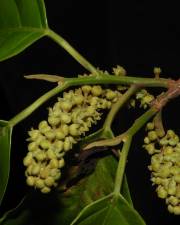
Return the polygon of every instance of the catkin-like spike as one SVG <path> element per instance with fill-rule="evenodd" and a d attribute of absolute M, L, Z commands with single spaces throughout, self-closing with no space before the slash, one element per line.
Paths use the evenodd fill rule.
<path fill-rule="evenodd" d="M 53 107 L 49 108 L 49 114 L 47 119 L 40 122 L 37 129 L 32 129 L 28 132 L 29 136 L 28 153 L 24 160 L 24 165 L 26 166 L 26 170 L 25 174 L 27 178 L 27 184 L 36 188 L 40 189 L 42 193 L 49 193 L 52 187 L 57 186 L 58 179 L 61 177 L 61 169 L 65 164 L 63 157 L 66 152 L 72 149 L 73 145 L 78 141 L 82 135 L 91 128 L 92 125 L 97 123 L 97 121 L 101 119 L 102 110 L 110 108 L 113 102 L 116 102 L 121 95 L 120 91 L 114 91 L 110 89 L 104 89 L 99 85 L 85 85 L 81 87 L 64 93 L 62 98 L 59 97 L 58 100 Z"/>
<path fill-rule="evenodd" d="M 158 135 L 154 129 L 154 123 L 148 123 L 145 129 L 149 132 L 146 138 L 145 136 L 144 143 L 144 147 L 150 155 L 152 155 L 151 159 L 151 163 L 148 167 L 151 172 L 151 180 L 154 185 L 157 185 L 156 191 L 159 198 L 165 199 L 168 206 L 168 211 L 176 215 L 180 215 L 180 144 L 178 134 L 177 136 L 173 130 L 168 130 L 166 134 L 162 137 Z"/>

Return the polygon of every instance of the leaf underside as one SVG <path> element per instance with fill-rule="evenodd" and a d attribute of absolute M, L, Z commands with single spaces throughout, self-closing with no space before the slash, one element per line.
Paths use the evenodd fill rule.
<path fill-rule="evenodd" d="M 7 59 L 21 52 L 26 48 L 46 34 L 46 30 L 48 27 L 46 16 L 45 8 L 43 0 L 1 0 L 0 5 L 0 61 Z"/>

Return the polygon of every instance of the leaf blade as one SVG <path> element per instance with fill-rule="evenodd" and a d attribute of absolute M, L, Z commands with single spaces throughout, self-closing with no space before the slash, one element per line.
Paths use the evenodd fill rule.
<path fill-rule="evenodd" d="M 1 50 L 0 55 L 0 61 L 2 61 L 12 57 L 18 54 L 24 50 L 38 40 L 45 35 L 43 29 L 42 31 L 38 30 L 33 32 L 34 31 L 23 31 L 20 30 L 16 32 L 14 31 L 10 33 L 6 32 L 4 33 L 7 33 L 3 35 L 5 39 L 7 37 L 8 37 L 5 41 L 4 43 L 3 40 L 0 44 L 0 49 Z M 0 36 L 2 34 L 1 30 L 0 32 Z M 3 44 L 3 47 L 1 47 L 2 46 Z M 15 46 L 14 44 L 15 42 Z"/>
<path fill-rule="evenodd" d="M 122 182 L 121 192 L 122 196 L 127 200 L 129 204 L 133 207 L 133 201 L 132 201 L 130 192 L 127 180 L 126 174 L 124 174 L 123 183 Z"/>
<path fill-rule="evenodd" d="M 1 178 L 0 187 L 0 205 L 1 203 L 5 193 L 8 182 L 9 177 L 10 165 L 10 157 L 11 143 L 12 127 L 10 127 L 8 126 L 8 122 L 3 120 L 0 120 L 0 180 Z"/>
<path fill-rule="evenodd" d="M 81 180 L 75 185 L 69 188 L 63 193 L 53 193 L 48 196 L 45 203 L 43 200 L 44 196 L 40 195 L 40 198 L 34 194 L 29 197 L 31 198 L 25 199 L 23 206 L 15 208 L 16 215 L 9 214 L 4 220 L 0 220 L 0 224 L 5 225 L 9 225 L 13 224 L 18 225 L 28 225 L 32 224 L 36 225 L 43 224 L 44 221 L 52 225 L 60 224 L 63 225 L 69 225 L 75 218 L 80 211 L 86 206 L 101 198 L 105 197 L 113 191 L 114 185 L 115 174 L 117 166 L 117 160 L 112 156 L 106 156 L 98 161 L 94 172 Z M 35 200 L 38 209 L 38 213 L 39 221 L 35 220 L 36 219 L 34 207 L 35 202 Z M 46 205 L 48 213 L 46 214 L 44 213 L 45 207 L 44 205 Z M 126 187 L 123 192 L 126 196 Z M 33 221 L 29 220 L 32 216 Z M 50 217 L 52 221 L 48 221 Z M 51 212 L 53 207 L 53 212 Z M 53 220 L 52 218 L 53 214 Z"/>
<path fill-rule="evenodd" d="M 48 25 L 46 15 L 45 5 L 43 0 L 35 0 L 33 1 L 29 0 L 23 1 L 25 0 L 1 0 L 0 5 L 0 62 L 18 54 L 39 39 L 46 35 L 48 29 Z"/>
<path fill-rule="evenodd" d="M 119 193 L 119 196 L 115 196 L 114 194 L 111 194 L 89 205 L 84 208 L 70 225 L 91 225 L 96 224 L 97 220 L 98 221 L 98 225 L 120 225 L 118 224 L 125 225 L 145 225 L 145 223 L 141 217 L 137 212 L 136 210 L 132 208 L 124 198 Z"/>

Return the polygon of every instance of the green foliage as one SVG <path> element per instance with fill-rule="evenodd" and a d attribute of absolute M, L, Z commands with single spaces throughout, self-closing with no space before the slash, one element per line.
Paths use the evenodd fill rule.
<path fill-rule="evenodd" d="M 46 35 L 62 47 L 83 66 L 90 71 L 90 75 L 82 76 L 75 78 L 65 78 L 56 76 L 44 75 L 30 76 L 30 78 L 42 79 L 59 83 L 56 87 L 39 98 L 31 105 L 7 122 L 0 119 L 0 204 L 2 200 L 8 183 L 10 164 L 11 135 L 13 126 L 20 122 L 51 97 L 72 86 L 83 85 L 83 91 L 72 94 L 76 103 L 72 104 L 71 99 L 60 99 L 57 104 L 57 110 L 50 108 L 48 120 L 40 123 L 38 129 L 29 131 L 29 136 L 28 156 L 24 160 L 24 165 L 28 167 L 26 171 L 27 183 L 36 188 L 42 189 L 42 181 L 49 187 L 54 186 L 52 192 L 43 189 L 44 196 L 36 191 L 26 196 L 17 207 L 4 214 L 0 221 L 0 225 L 37 225 L 48 224 L 55 225 L 59 224 L 64 225 L 105 225 L 145 225 L 145 223 L 133 206 L 125 173 L 127 158 L 133 136 L 156 114 L 164 107 L 169 100 L 180 95 L 180 80 L 170 82 L 169 79 L 158 78 L 161 71 L 158 67 L 154 69 L 155 78 L 143 78 L 126 76 L 126 71 L 118 65 L 113 71 L 113 75 L 95 68 L 65 40 L 49 28 L 47 23 L 44 0 L 0 0 L 0 62 L 21 52 L 37 40 Z M 153 173 L 152 181 L 157 185 L 162 180 L 162 172 L 168 172 L 166 167 L 163 171 L 158 170 L 169 160 L 169 165 L 176 164 L 174 170 L 173 185 L 170 189 L 171 195 L 167 202 L 170 206 L 169 210 L 175 214 L 179 214 L 179 159 L 179 139 L 175 136 L 169 140 L 159 138 L 163 131 L 160 123 L 157 134 L 153 131 L 152 124 L 148 124 L 150 132 L 144 141 L 146 150 L 151 154 L 164 157 L 162 162 L 155 162 L 155 170 L 152 165 L 148 167 Z M 97 153 L 98 157 L 101 149 L 116 153 L 120 163 L 114 157 L 109 155 L 100 159 L 93 157 L 83 159 L 77 166 L 67 167 L 67 177 L 63 176 L 60 184 L 51 180 L 40 181 L 43 169 L 47 165 L 48 169 L 60 168 L 64 166 L 64 161 L 54 160 L 54 152 L 59 153 L 63 150 L 63 155 L 59 155 L 57 159 L 62 159 L 64 152 L 70 150 L 80 139 L 80 135 L 89 130 L 92 124 L 96 124 L 101 116 L 101 109 L 110 109 L 102 128 L 82 140 L 80 150 L 86 145 L 84 149 L 85 154 Z M 134 94 L 140 102 L 140 106 L 144 108 L 150 107 L 150 109 L 136 119 L 132 126 L 123 133 L 114 137 L 112 126 L 116 114 Z M 146 87 L 159 87 L 168 88 L 167 92 L 155 97 L 147 92 Z M 96 167 L 91 175 L 79 178 L 83 169 L 87 167 L 96 161 Z M 161 140 L 164 144 L 160 143 L 161 147 L 168 144 L 161 153 L 156 151 L 153 141 Z M 102 84 L 110 85 L 107 93 L 99 98 L 101 93 L 105 93 L 101 86 Z M 160 185 L 159 196 L 164 199 L 164 191 Z M 55 149 L 54 143 L 55 139 L 60 139 L 57 149 Z M 116 95 L 117 90 L 122 90 L 121 94 Z M 175 153 L 169 158 L 170 153 Z M 79 150 L 78 154 L 84 154 Z M 157 181 L 157 175 L 161 176 Z M 36 155 L 40 152 L 45 154 Z M 70 90 L 70 95 L 74 91 Z M 88 153 L 88 148 L 92 148 Z M 177 198 L 173 198 L 175 193 Z M 115 147 L 118 146 L 119 152 Z M 133 98 L 133 107 L 135 101 Z M 176 183 L 178 184 L 175 190 Z"/>
<path fill-rule="evenodd" d="M 94 201 L 95 201 L 108 195 L 113 191 L 113 183 L 115 178 L 115 174 L 117 166 L 117 161 L 113 156 L 108 156 L 101 159 L 98 162 L 94 172 L 90 176 L 86 177 L 81 180 L 75 185 L 69 188 L 64 193 L 56 192 L 44 197 L 44 196 L 34 193 L 26 197 L 15 209 L 8 212 L 0 221 L 0 225 L 30 225 L 43 224 L 43 221 L 49 222 L 49 224 L 54 225 L 58 224 L 65 225 L 69 225 L 72 221 L 83 208 Z M 122 193 L 125 198 L 131 203 L 131 198 L 128 189 L 127 183 L 128 182 L 124 181 L 122 189 Z M 35 213 L 37 213 L 36 208 L 38 208 L 38 221 Z M 77 168 L 72 168 L 73 172 L 77 170 Z M 48 214 L 44 213 L 44 211 L 48 211 Z"/>
<path fill-rule="evenodd" d="M 74 221 L 70 224 L 73 225 L 90 225 L 95 224 L 102 225 L 106 224 L 107 225 L 120 225 L 118 224 L 125 225 L 145 225 L 144 221 L 142 219 L 139 215 L 128 203 L 120 194 L 117 196 L 113 193 L 109 195 L 96 201 L 84 208 Z"/>
<path fill-rule="evenodd" d="M 6 121 L 0 120 L 0 202 L 1 204 L 7 185 L 9 176 L 10 164 L 10 158 L 11 140 L 12 128 L 8 126 L 8 122 Z"/>
<path fill-rule="evenodd" d="M 48 26 L 47 24 L 45 8 L 43 0 L 25 0 L 27 1 L 21 0 L 1 0 L 0 5 L 0 61 L 7 59 L 21 52 L 27 47 L 45 35 L 45 32 Z"/>

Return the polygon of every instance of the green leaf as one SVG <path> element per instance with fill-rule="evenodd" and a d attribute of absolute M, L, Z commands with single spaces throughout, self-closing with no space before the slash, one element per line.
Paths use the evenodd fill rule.
<path fill-rule="evenodd" d="M 97 164 L 94 172 L 90 175 L 81 180 L 74 186 L 73 186 L 64 193 L 61 197 L 62 210 L 59 213 L 59 221 L 61 221 L 62 225 L 69 225 L 72 221 L 77 215 L 80 211 L 82 209 L 87 205 L 91 203 L 92 203 L 98 199 L 103 197 L 109 194 L 113 191 L 114 186 L 114 182 L 117 162 L 116 161 L 113 156 L 107 156 L 107 157 L 100 159 Z M 66 221 L 66 223 L 63 222 Z"/>
<path fill-rule="evenodd" d="M 46 35 L 46 31 L 48 27 L 46 16 L 45 8 L 43 0 L 1 0 L 0 3 L 0 62 L 11 57 L 18 54 L 37 40 Z"/>
<path fill-rule="evenodd" d="M 90 175 L 82 180 L 74 186 L 73 186 L 60 196 L 62 207 L 58 215 L 59 219 L 57 221 L 61 222 L 61 225 L 69 225 L 71 221 L 75 218 L 80 211 L 82 209 L 86 206 L 101 198 L 106 196 L 111 193 L 114 189 L 114 183 L 117 166 L 118 162 L 113 156 L 106 156 L 98 161 L 97 165 L 94 172 Z M 132 206 L 132 201 L 130 195 L 126 178 L 123 181 L 122 189 L 122 193 L 127 200 Z"/>
<path fill-rule="evenodd" d="M 11 141 L 12 127 L 9 127 L 7 121 L 0 120 L 0 204 L 1 204 L 7 185 L 9 176 L 10 164 L 10 159 Z"/>
<path fill-rule="evenodd" d="M 112 193 L 112 194 L 100 199 L 85 207 L 71 224 L 72 225 L 92 225 L 96 224 L 101 225 L 145 225 L 145 223 L 141 217 L 134 208 L 132 208 L 124 198 L 120 194 L 117 196 Z"/>
<path fill-rule="evenodd" d="M 65 192 L 61 193 L 56 192 L 45 196 L 42 194 L 32 193 L 29 197 L 25 199 L 23 204 L 22 204 L 9 214 L 5 217 L 0 220 L 0 225 L 40 225 L 46 222 L 52 225 L 56 225 L 58 224 L 65 225 L 69 225 L 81 210 L 86 206 L 94 201 L 98 199 L 106 196 L 112 192 L 114 187 L 114 182 L 117 165 L 117 161 L 113 156 L 108 156 L 99 160 L 97 164 L 94 172 L 90 175 L 82 179 L 75 185 L 69 188 Z M 129 195 L 127 191 L 127 186 L 122 185 L 124 186 L 123 194 L 129 198 Z M 36 214 L 38 210 L 38 221 Z M 49 213 L 44 213 L 47 211 Z"/>
<path fill-rule="evenodd" d="M 121 193 L 123 197 L 127 200 L 130 205 L 133 206 L 133 204 L 130 193 L 128 184 L 126 175 L 124 175 L 123 181 L 121 189 Z"/>

